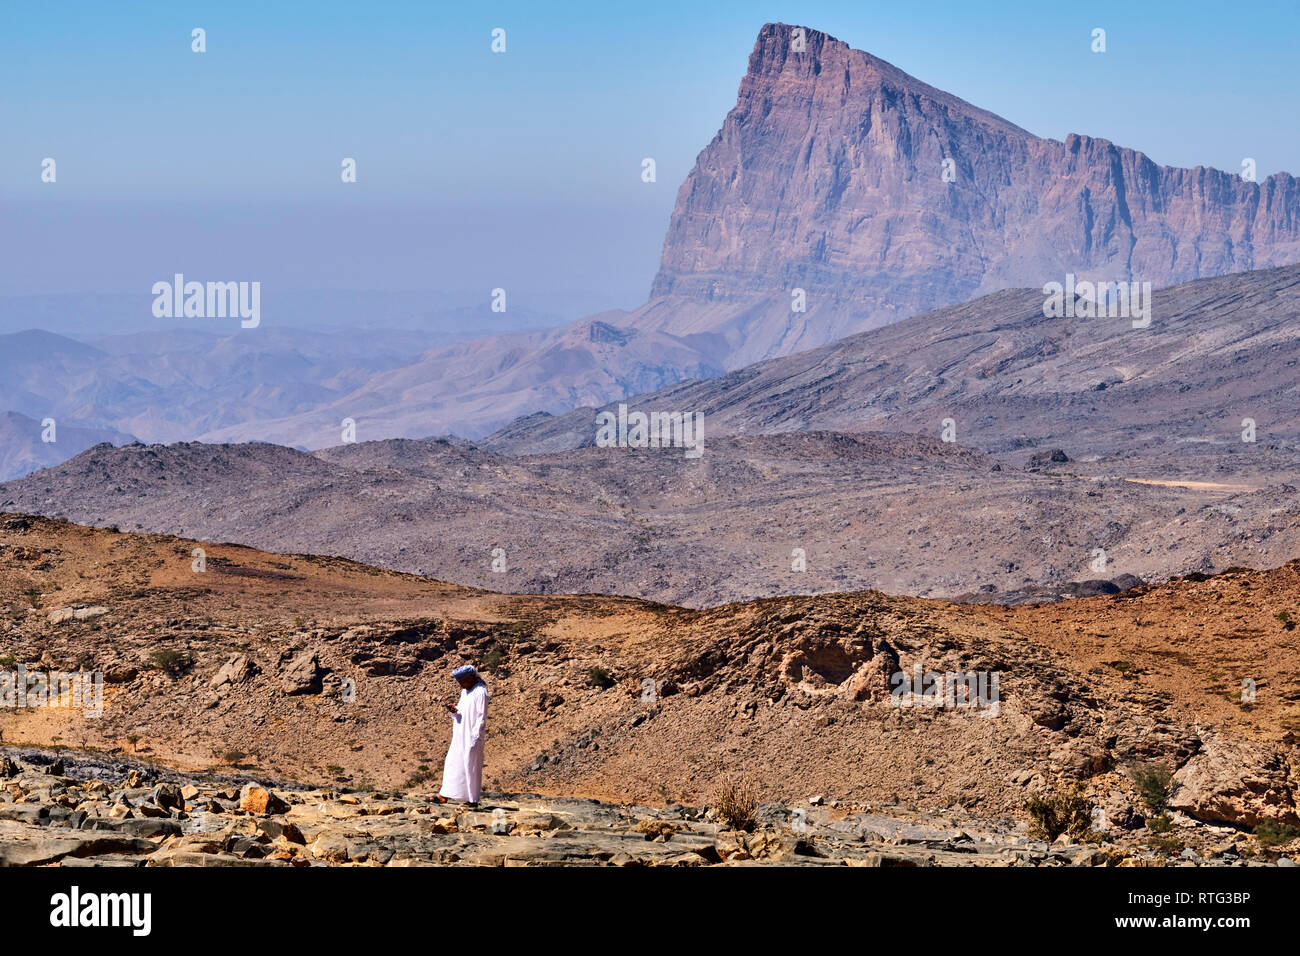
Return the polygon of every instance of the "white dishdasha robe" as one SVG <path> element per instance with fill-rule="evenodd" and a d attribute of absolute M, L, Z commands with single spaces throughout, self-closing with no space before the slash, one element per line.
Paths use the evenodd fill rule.
<path fill-rule="evenodd" d="M 440 795 L 449 799 L 469 803 L 480 801 L 488 694 L 486 685 L 481 682 L 471 689 L 462 691 L 457 706 L 457 713 L 452 715 L 454 721 L 451 742 L 444 762 L 443 779 Z"/>

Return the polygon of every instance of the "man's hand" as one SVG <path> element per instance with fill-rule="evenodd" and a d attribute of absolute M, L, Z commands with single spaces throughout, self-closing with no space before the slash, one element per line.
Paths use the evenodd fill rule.
<path fill-rule="evenodd" d="M 451 714 L 458 714 L 458 710 L 455 705 L 449 703 L 443 704 Z"/>

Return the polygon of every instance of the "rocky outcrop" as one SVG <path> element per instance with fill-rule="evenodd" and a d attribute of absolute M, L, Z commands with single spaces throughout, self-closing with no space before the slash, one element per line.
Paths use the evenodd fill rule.
<path fill-rule="evenodd" d="M 257 671 L 256 666 L 246 654 L 234 654 L 227 660 L 213 677 L 211 684 L 214 688 L 219 688 L 227 685 L 240 684 L 252 677 Z"/>
<path fill-rule="evenodd" d="M 1265 821 L 1300 826 L 1300 808 L 1297 804 L 1300 782 L 1292 763 L 1295 757 L 1278 748 L 1238 739 L 1215 736 L 1206 741 L 1202 749 L 1173 776 L 1174 787 L 1167 805 L 1200 819 L 1255 827 Z"/>
<path fill-rule="evenodd" d="M 82 621 L 91 620 L 109 613 L 109 608 L 105 606 L 94 606 L 90 607 L 60 608 L 48 612 L 47 619 L 51 624 L 57 624 L 69 621 Z"/>
<path fill-rule="evenodd" d="M 317 653 L 309 650 L 304 650 L 293 657 L 280 674 L 280 684 L 285 693 L 291 695 L 317 693 L 321 691 L 323 674 Z"/>

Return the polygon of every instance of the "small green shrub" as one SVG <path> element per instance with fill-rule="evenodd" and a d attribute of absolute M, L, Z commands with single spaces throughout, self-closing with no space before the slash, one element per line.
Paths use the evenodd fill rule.
<path fill-rule="evenodd" d="M 1254 833 L 1261 845 L 1268 846 L 1278 846 L 1286 844 L 1300 838 L 1300 827 L 1288 824 L 1283 824 L 1272 821 L 1264 821 L 1255 828 Z"/>
<path fill-rule="evenodd" d="M 1159 834 L 1166 834 L 1172 832 L 1174 828 L 1174 821 L 1166 814 L 1162 814 L 1149 819 L 1147 826 L 1153 832 Z"/>
<path fill-rule="evenodd" d="M 1165 804 L 1171 791 L 1173 773 L 1167 765 L 1162 764 L 1136 764 L 1130 770 L 1130 777 L 1142 802 L 1152 809 L 1157 809 Z"/>
<path fill-rule="evenodd" d="M 406 789 L 411 790 L 430 780 L 434 779 L 436 775 L 432 772 L 428 766 L 422 764 L 414 773 L 409 776 L 406 785 Z"/>
<path fill-rule="evenodd" d="M 161 670 L 173 677 L 178 677 L 189 671 L 193 666 L 195 661 L 192 655 L 172 649 L 166 648 L 154 652 L 149 659 L 149 664 L 156 669 Z"/>

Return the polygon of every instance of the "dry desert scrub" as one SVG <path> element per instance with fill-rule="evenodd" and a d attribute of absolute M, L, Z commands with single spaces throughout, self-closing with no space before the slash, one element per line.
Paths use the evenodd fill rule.
<path fill-rule="evenodd" d="M 727 825 L 736 830 L 751 831 L 756 825 L 756 813 L 758 805 L 758 794 L 756 785 L 747 777 L 724 776 L 719 781 L 715 803 L 715 808 L 719 816 Z"/>

